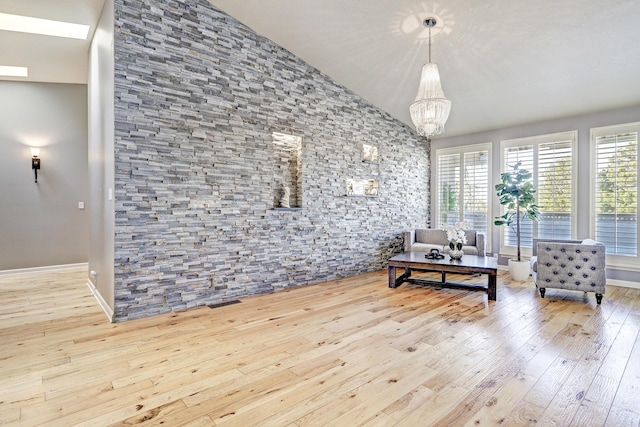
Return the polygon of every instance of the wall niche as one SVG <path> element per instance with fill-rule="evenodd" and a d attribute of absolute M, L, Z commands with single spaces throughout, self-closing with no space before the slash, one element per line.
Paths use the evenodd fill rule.
<path fill-rule="evenodd" d="M 275 153 L 276 197 L 275 209 L 282 210 L 288 210 L 301 209 L 303 200 L 302 187 L 302 137 L 276 132 L 272 132 L 272 141 L 274 145 Z M 289 190 L 288 197 L 285 189 Z"/>

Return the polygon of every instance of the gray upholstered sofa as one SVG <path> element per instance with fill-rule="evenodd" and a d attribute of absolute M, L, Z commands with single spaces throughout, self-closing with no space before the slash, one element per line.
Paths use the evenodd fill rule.
<path fill-rule="evenodd" d="M 423 252 L 430 252 L 433 248 L 437 249 L 442 253 L 447 253 L 449 249 L 446 231 L 439 229 L 418 229 L 405 232 L 404 239 L 404 252 L 414 251 Z M 485 256 L 485 235 L 474 230 L 464 230 L 467 238 L 467 243 L 462 249 L 464 253 L 470 255 Z"/>
<path fill-rule="evenodd" d="M 546 289 L 553 288 L 591 292 L 595 292 L 597 303 L 600 304 L 605 290 L 606 281 L 605 258 L 606 247 L 601 243 L 589 239 L 581 240 L 564 240 L 534 239 L 532 251 L 531 268 L 534 281 L 539 290 L 541 297 L 544 298 Z"/>

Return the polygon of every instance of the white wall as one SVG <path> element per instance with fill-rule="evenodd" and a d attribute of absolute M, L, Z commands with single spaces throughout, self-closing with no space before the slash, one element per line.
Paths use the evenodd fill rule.
<path fill-rule="evenodd" d="M 578 144 L 577 171 L 578 175 L 577 216 L 577 238 L 584 238 L 589 237 L 590 218 L 589 213 L 590 153 L 590 128 L 638 121 L 640 117 L 640 106 L 627 108 L 559 119 L 535 123 L 478 133 L 445 138 L 439 138 L 432 140 L 432 154 L 439 148 L 451 147 L 488 142 L 492 143 L 492 188 L 498 183 L 500 172 L 500 141 L 510 139 L 576 130 L 578 131 Z M 618 280 L 640 282 L 640 273 L 636 272 L 608 269 L 607 274 L 608 278 Z M 499 253 L 500 243 L 500 228 L 492 227 L 492 247 L 487 249 L 495 254 Z M 498 214 L 501 209 L 496 195 L 491 200 L 491 218 Z M 436 157 L 432 156 L 432 171 L 435 171 Z M 432 214 L 435 208 L 435 198 L 432 197 Z M 436 177 L 432 175 L 431 183 L 437 183 Z"/>
<path fill-rule="evenodd" d="M 100 20 L 91 44 L 89 62 L 89 149 L 90 221 L 89 271 L 96 271 L 95 275 L 90 274 L 89 279 L 99 295 L 98 299 L 109 316 L 112 316 L 114 304 L 114 213 L 113 197 L 114 183 L 114 47 L 113 43 L 114 31 L 114 23 L 113 0 L 106 0 Z"/>
<path fill-rule="evenodd" d="M 88 202 L 86 85 L 58 84 L 5 81 L 0 81 L 0 215 L 0 270 L 4 270 L 86 262 L 88 253 L 88 211 L 79 209 L 78 202 Z M 34 173 L 31 168 L 30 146 L 40 146 L 41 169 L 38 173 L 38 183 L 34 182 Z"/>

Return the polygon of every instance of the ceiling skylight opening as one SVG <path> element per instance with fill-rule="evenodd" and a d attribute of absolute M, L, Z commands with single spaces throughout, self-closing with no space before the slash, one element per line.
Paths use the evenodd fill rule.
<path fill-rule="evenodd" d="M 0 76 L 5 77 L 28 77 L 28 67 L 8 66 L 0 66 Z"/>
<path fill-rule="evenodd" d="M 0 13 L 0 30 L 20 32 L 60 37 L 86 40 L 90 26 L 88 25 L 70 23 L 10 14 Z"/>

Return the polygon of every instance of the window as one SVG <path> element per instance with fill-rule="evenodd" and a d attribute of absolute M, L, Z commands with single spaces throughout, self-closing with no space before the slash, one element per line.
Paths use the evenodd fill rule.
<path fill-rule="evenodd" d="M 573 184 L 573 140 L 540 143 L 538 156 L 537 195 L 536 200 L 541 212 L 540 220 L 537 225 L 538 231 L 537 235 L 541 238 L 557 239 L 562 238 L 567 239 L 573 237 L 573 226 L 574 218 L 572 208 L 574 199 Z"/>
<path fill-rule="evenodd" d="M 561 133 L 502 141 L 502 171 L 509 169 L 517 162 L 521 162 L 521 168 L 529 170 L 533 176 L 533 180 L 536 190 L 536 202 L 540 209 L 540 218 L 537 223 L 526 218 L 521 224 L 521 247 L 531 249 L 534 237 L 544 238 L 567 239 L 572 238 L 575 234 L 575 176 L 574 155 L 577 138 L 577 131 L 570 131 Z M 508 227 L 502 227 L 501 244 L 501 253 L 508 254 L 515 254 L 516 240 L 515 231 Z"/>
<path fill-rule="evenodd" d="M 436 154 L 436 213 L 436 221 L 435 228 L 439 228 L 444 224 L 454 224 L 460 221 L 469 221 L 471 229 L 477 230 L 485 234 L 488 240 L 490 236 L 488 232 L 491 219 L 489 210 L 490 202 L 490 163 L 491 143 L 445 149 L 437 149 Z"/>
<path fill-rule="evenodd" d="M 624 266 L 638 266 L 638 227 L 637 223 L 638 211 L 638 139 L 640 132 L 640 122 L 629 124 L 591 129 L 592 159 L 592 204 L 591 233 L 595 239 L 604 243 L 607 248 L 608 264 Z"/>

